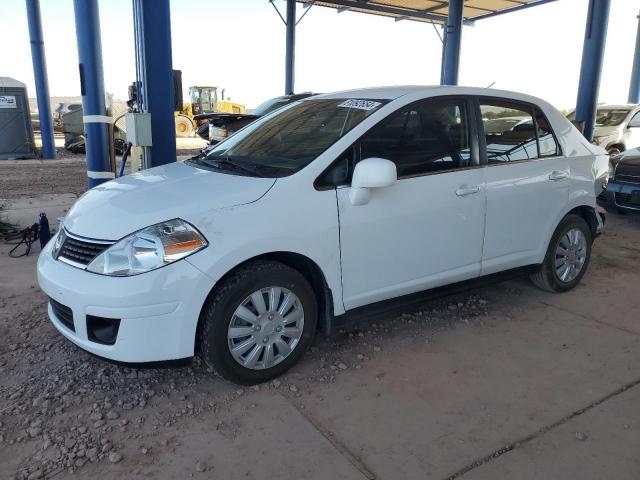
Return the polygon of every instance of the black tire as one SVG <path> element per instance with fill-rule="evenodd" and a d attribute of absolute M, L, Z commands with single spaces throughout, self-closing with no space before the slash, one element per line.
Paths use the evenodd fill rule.
<path fill-rule="evenodd" d="M 194 128 L 193 124 L 189 118 L 183 115 L 179 115 L 175 117 L 175 126 L 176 136 L 182 138 L 187 138 L 193 136 L 193 132 Z"/>
<path fill-rule="evenodd" d="M 563 218 L 556 229 L 552 237 L 542 264 L 539 270 L 530 277 L 535 286 L 543 290 L 554 293 L 567 291 L 575 287 L 580 281 L 587 270 L 590 260 L 592 241 L 592 233 L 590 228 L 586 221 L 578 215 L 570 214 Z M 558 276 L 554 267 L 555 261 L 555 255 L 558 244 L 564 235 L 573 228 L 577 228 L 581 230 L 586 240 L 586 258 L 581 270 L 575 278 L 568 282 L 563 282 Z"/>
<path fill-rule="evenodd" d="M 273 261 L 255 261 L 242 266 L 232 273 L 218 286 L 212 292 L 204 306 L 200 318 L 199 346 L 201 355 L 206 364 L 211 367 L 224 378 L 237 384 L 252 385 L 268 381 L 282 374 L 296 363 L 304 353 L 315 335 L 317 322 L 317 304 L 313 289 L 299 272 L 281 263 Z M 245 367 L 236 361 L 230 352 L 227 335 L 230 322 L 236 309 L 246 297 L 257 290 L 273 286 L 283 287 L 294 293 L 299 299 L 304 311 L 304 323 L 302 335 L 297 345 L 285 359 L 270 368 L 255 370 Z"/>
<path fill-rule="evenodd" d="M 617 146 L 612 146 L 607 149 L 608 154 L 612 157 L 620 154 L 623 151 Z"/>

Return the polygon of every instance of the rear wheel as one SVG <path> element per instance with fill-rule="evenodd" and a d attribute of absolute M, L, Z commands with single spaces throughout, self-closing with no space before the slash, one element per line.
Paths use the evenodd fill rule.
<path fill-rule="evenodd" d="M 587 269 L 590 258 L 592 241 L 591 229 L 582 217 L 572 214 L 567 216 L 561 221 L 553 235 L 543 262 L 539 271 L 532 275 L 531 279 L 535 285 L 544 290 L 552 292 L 562 292 L 574 288 L 580 281 Z"/>
<path fill-rule="evenodd" d="M 282 374 L 297 362 L 311 341 L 316 330 L 317 318 L 316 300 L 312 288 L 299 272 L 279 262 L 267 261 L 258 261 L 247 264 L 231 274 L 214 292 L 203 309 L 201 320 L 200 348 L 204 361 L 226 379 L 236 383 L 250 385 L 267 381 Z"/>

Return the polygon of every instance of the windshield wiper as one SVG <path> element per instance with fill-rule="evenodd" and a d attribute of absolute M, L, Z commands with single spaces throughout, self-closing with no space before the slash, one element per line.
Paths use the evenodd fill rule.
<path fill-rule="evenodd" d="M 215 157 L 213 158 L 206 157 L 198 159 L 201 163 L 217 168 L 225 167 L 251 174 L 251 175 L 259 177 L 265 177 L 258 166 L 235 161 L 227 157 Z"/>

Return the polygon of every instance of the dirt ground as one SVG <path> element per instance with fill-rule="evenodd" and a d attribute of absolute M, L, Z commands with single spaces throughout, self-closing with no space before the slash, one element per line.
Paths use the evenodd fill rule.
<path fill-rule="evenodd" d="M 106 363 L 83 352 L 60 336 L 46 318 L 46 300 L 35 280 L 36 247 L 32 255 L 18 259 L 7 257 L 9 245 L 0 245 L 0 478 L 33 479 L 41 478 L 162 479 L 176 478 L 319 479 L 634 479 L 640 475 L 640 216 L 610 214 L 605 234 L 596 241 L 590 268 L 578 289 L 558 296 L 538 291 L 525 279 L 513 280 L 430 301 L 348 332 L 317 340 L 298 366 L 275 382 L 244 389 L 219 379 L 196 359 L 191 365 L 174 369 L 131 369 Z M 0 194 L 13 218 L 21 218 L 16 205 L 29 204 L 56 217 L 84 188 L 83 163 L 59 161 L 45 166 L 0 165 Z"/>
<path fill-rule="evenodd" d="M 41 160 L 30 160 L 0 161 L 0 199 L 15 199 L 47 194 L 71 193 L 77 195 L 86 191 L 87 182 L 85 156 L 73 154 L 63 149 L 58 149 L 58 160 L 53 161 Z M 199 151 L 198 149 L 187 149 L 178 151 L 178 156 L 185 157 L 196 155 Z M 120 166 L 120 158 L 117 158 L 117 165 Z"/>

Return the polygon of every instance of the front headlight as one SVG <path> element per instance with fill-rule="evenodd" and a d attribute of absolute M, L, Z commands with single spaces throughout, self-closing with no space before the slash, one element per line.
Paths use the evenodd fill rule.
<path fill-rule="evenodd" d="M 125 237 L 104 251 L 89 263 L 87 270 L 94 273 L 113 276 L 129 276 L 144 273 L 161 267 L 190 255 L 206 247 L 208 243 L 204 237 L 191 225 L 179 218 L 151 226 Z"/>
<path fill-rule="evenodd" d="M 57 259 L 59 255 L 61 249 L 66 239 L 66 234 L 62 225 L 59 230 L 55 236 L 52 250 L 52 254 L 53 258 Z"/>

